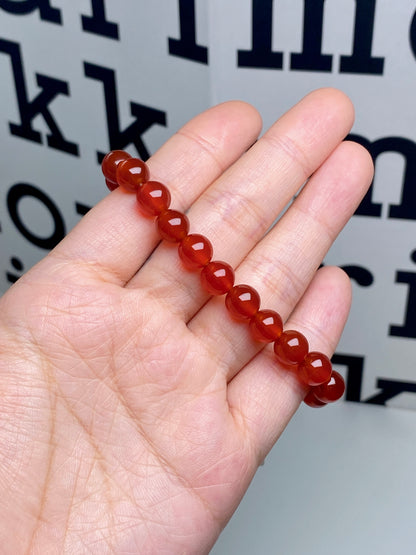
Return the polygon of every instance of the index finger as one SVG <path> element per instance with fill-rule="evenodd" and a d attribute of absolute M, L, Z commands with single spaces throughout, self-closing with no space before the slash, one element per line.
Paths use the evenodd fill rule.
<path fill-rule="evenodd" d="M 257 111 L 250 105 L 239 101 L 230 101 L 209 109 L 191 120 L 160 148 L 148 162 L 153 180 L 162 182 L 168 186 L 176 208 L 186 210 L 202 192 L 256 140 L 261 129 L 261 119 Z M 97 277 L 122 286 L 132 277 L 147 258 L 159 240 L 152 221 L 138 217 L 134 195 L 129 195 L 120 190 L 116 190 L 93 208 L 51 254 L 61 260 L 86 266 Z"/>

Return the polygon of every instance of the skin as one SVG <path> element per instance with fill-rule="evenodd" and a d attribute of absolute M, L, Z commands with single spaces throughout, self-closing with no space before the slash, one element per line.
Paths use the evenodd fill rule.
<path fill-rule="evenodd" d="M 256 471 L 296 411 L 306 392 L 293 374 L 278 366 L 271 349 L 251 340 L 246 325 L 233 322 L 226 313 L 223 298 L 209 298 L 200 287 L 198 275 L 182 268 L 174 246 L 159 242 L 153 221 L 138 215 L 134 196 L 117 189 L 91 210 L 61 244 L 16 283 L 0 300 L 0 540 L 4 554 L 94 553 L 207 554 L 238 505 Z M 214 259 L 228 261 L 236 270 L 236 283 L 249 283 L 260 292 L 263 307 L 274 308 L 283 316 L 286 329 L 297 329 L 307 336 L 311 348 L 332 356 L 348 314 L 351 298 L 350 281 L 340 269 L 329 267 L 317 270 L 328 249 L 354 211 L 371 182 L 373 169 L 369 154 L 359 145 L 343 141 L 353 122 L 352 102 L 336 89 L 314 91 L 282 117 L 256 142 L 262 123 L 254 108 L 242 102 L 227 102 L 197 116 L 169 140 L 148 162 L 152 178 L 167 184 L 172 194 L 172 207 L 188 211 L 192 231 L 208 235 L 214 247 Z M 307 184 L 278 224 L 265 236 L 276 217 L 309 177 Z"/>

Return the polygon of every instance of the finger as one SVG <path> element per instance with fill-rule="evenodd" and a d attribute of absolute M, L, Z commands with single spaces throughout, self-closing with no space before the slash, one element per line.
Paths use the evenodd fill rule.
<path fill-rule="evenodd" d="M 271 349 L 265 349 L 254 358 L 243 371 L 236 375 L 228 387 L 228 400 L 230 409 L 239 427 L 245 431 L 251 451 L 255 453 L 257 463 L 261 463 L 287 425 L 305 395 L 306 390 L 300 383 L 294 372 L 281 369 L 278 365 Z M 342 270 L 327 267 L 318 271 L 310 286 L 287 323 L 291 329 L 298 329 L 309 338 L 311 349 L 322 352 L 331 358 L 339 340 L 348 315 L 351 299 L 351 288 L 349 279 Z"/>
<path fill-rule="evenodd" d="M 372 163 L 368 152 L 355 143 L 343 142 L 333 153 L 309 181 L 293 204 L 278 223 L 249 255 L 236 272 L 236 283 L 248 283 L 260 293 L 263 308 L 274 308 L 286 320 L 303 294 L 336 237 L 355 210 L 372 180 Z M 247 325 L 230 322 L 222 299 L 212 299 L 189 324 L 190 329 L 199 337 L 204 338 L 204 343 L 218 364 L 218 368 L 226 373 L 229 381 L 255 354 L 261 347 L 251 339 Z"/>
<path fill-rule="evenodd" d="M 238 101 L 225 103 L 210 109 L 196 117 L 188 123 L 165 144 L 148 162 L 152 180 L 160 181 L 166 184 L 170 189 L 175 207 L 184 210 L 199 196 L 201 192 L 246 150 L 256 139 L 261 129 L 261 119 L 256 110 L 248 104 Z M 148 256 L 159 240 L 152 221 L 140 216 L 137 211 L 135 197 L 117 189 L 91 210 L 55 250 L 52 255 L 68 261 L 79 263 L 103 279 L 122 284 L 129 280 Z"/>
<path fill-rule="evenodd" d="M 305 181 L 323 162 L 349 131 L 353 118 L 353 110 L 349 99 L 341 92 L 331 89 L 323 89 L 310 94 L 287 113 L 232 167 L 211 186 L 191 208 L 188 214 L 191 222 L 191 232 L 201 233 L 210 239 L 214 247 L 214 259 L 222 259 L 234 266 L 240 263 L 275 220 L 277 216 Z M 171 311 L 188 321 L 208 297 L 201 289 L 198 276 L 184 270 L 177 256 L 177 248 L 162 244 L 152 258 L 128 286 L 150 289 Z"/>

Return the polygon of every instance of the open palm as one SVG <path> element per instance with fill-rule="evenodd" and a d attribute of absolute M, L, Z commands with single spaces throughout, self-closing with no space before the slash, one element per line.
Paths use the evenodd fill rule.
<path fill-rule="evenodd" d="M 250 339 L 247 326 L 230 320 L 221 297 L 209 298 L 200 286 L 198 275 L 183 269 L 174 246 L 159 242 L 153 221 L 139 216 L 134 197 L 117 189 L 96 206 L 49 256 L 16 283 L 0 301 L 0 542 L 3 554 L 36 553 L 207 553 L 243 496 L 257 468 L 284 429 L 305 394 L 294 375 L 278 366 L 271 349 Z M 368 154 L 358 145 L 342 141 L 352 125 L 353 110 L 346 96 L 335 90 L 320 90 L 308 96 L 284 116 L 256 143 L 261 124 L 257 111 L 242 102 L 229 102 L 211 109 L 192 120 L 149 160 L 152 178 L 167 184 L 173 196 L 172 207 L 188 211 L 192 232 L 205 234 L 214 245 L 214 259 L 228 261 L 236 270 L 236 283 L 249 283 L 261 293 L 262 306 L 275 309 L 284 317 L 286 328 L 296 328 L 306 335 L 312 348 L 332 355 L 351 304 L 348 278 L 337 268 L 317 269 L 336 236 L 356 208 L 372 177 L 372 166 Z M 307 179 L 311 178 L 276 226 L 266 234 L 274 220 Z"/>

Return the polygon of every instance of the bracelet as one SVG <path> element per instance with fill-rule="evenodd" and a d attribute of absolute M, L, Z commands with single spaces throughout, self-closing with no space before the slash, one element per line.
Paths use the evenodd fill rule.
<path fill-rule="evenodd" d="M 204 290 L 211 295 L 225 295 L 225 304 L 228 311 L 235 320 L 247 322 L 253 339 L 261 343 L 273 343 L 274 352 L 280 365 L 287 369 L 295 370 L 301 383 L 308 388 L 304 400 L 308 406 L 318 408 L 341 398 L 345 390 L 345 383 L 343 377 L 333 369 L 329 358 L 321 352 L 309 351 L 309 345 L 305 335 L 295 330 L 283 330 L 282 318 L 277 312 L 267 309 L 260 309 L 260 296 L 254 288 L 248 285 L 234 283 L 234 272 L 231 266 L 225 262 L 213 260 L 213 246 L 204 235 L 189 233 L 189 220 L 185 214 L 176 210 L 170 209 L 171 195 L 166 186 L 156 181 L 151 181 L 148 167 L 142 160 L 131 157 L 128 153 L 121 150 L 113 150 L 103 158 L 102 169 L 107 186 L 112 191 L 119 187 L 128 192 L 136 194 L 138 206 L 145 216 L 155 218 L 159 234 L 163 240 L 178 244 L 179 257 L 187 270 L 200 271 L 201 284 Z"/>

